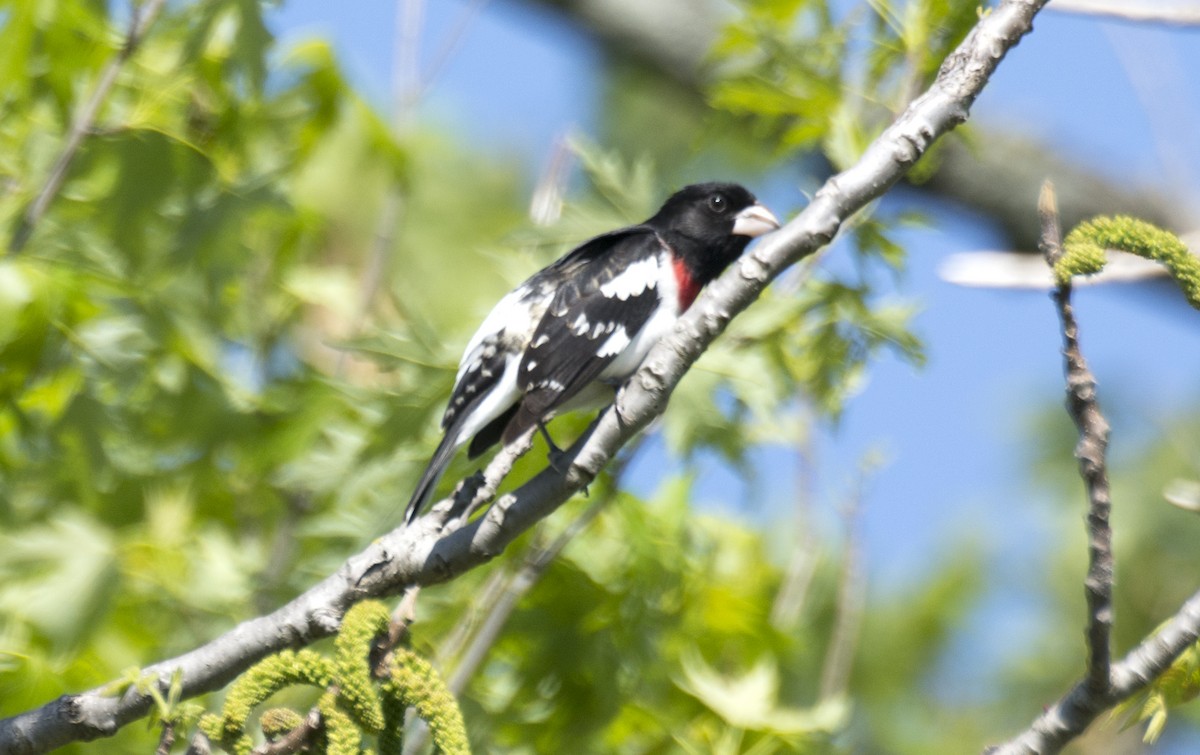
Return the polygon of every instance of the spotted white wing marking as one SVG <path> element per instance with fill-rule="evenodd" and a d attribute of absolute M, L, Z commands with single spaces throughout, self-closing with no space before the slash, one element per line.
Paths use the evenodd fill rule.
<path fill-rule="evenodd" d="M 462 380 L 463 376 L 472 365 L 487 360 L 491 355 L 485 353 L 488 348 L 494 348 L 507 336 L 531 333 L 544 312 L 548 297 L 532 290 L 528 282 L 505 295 L 493 308 L 485 318 L 469 341 L 461 358 L 456 377 L 456 383 Z"/>
<path fill-rule="evenodd" d="M 615 298 L 621 301 L 627 300 L 631 297 L 641 295 L 646 289 L 656 285 L 660 277 L 660 255 L 653 255 L 635 262 L 599 287 L 599 294 L 609 298 Z"/>
<path fill-rule="evenodd" d="M 548 416 L 617 363 L 629 363 L 627 353 L 632 344 L 643 342 L 639 335 L 648 321 L 673 320 L 679 315 L 673 273 L 665 245 L 650 231 L 621 239 L 604 257 L 599 258 L 557 290 L 530 342 L 520 370 L 521 405 L 502 438 L 507 442 Z"/>
<path fill-rule="evenodd" d="M 491 382 L 488 388 L 472 406 L 460 427 L 455 441 L 457 445 L 464 445 L 479 431 L 511 408 L 520 398 L 521 393 L 518 387 L 518 375 L 520 360 L 514 355 L 510 355 L 506 360 L 497 380 Z"/>
<path fill-rule="evenodd" d="M 517 372 L 521 354 L 525 351 L 536 326 L 546 311 L 553 291 L 548 285 L 535 276 L 503 297 L 492 309 L 471 338 L 458 367 L 454 390 L 442 419 L 442 428 L 447 431 L 460 417 L 464 423 L 455 433 L 459 444 L 467 441 L 473 434 L 512 407 L 519 399 Z"/>
<path fill-rule="evenodd" d="M 631 342 L 626 330 L 625 326 L 617 326 L 609 337 L 599 348 L 597 352 L 597 356 L 602 357 L 611 357 L 620 354 Z"/>

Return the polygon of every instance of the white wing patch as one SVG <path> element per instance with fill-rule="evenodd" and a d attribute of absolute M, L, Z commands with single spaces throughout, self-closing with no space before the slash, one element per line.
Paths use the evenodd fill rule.
<path fill-rule="evenodd" d="M 670 267 L 664 267 L 661 276 L 657 282 L 660 305 L 641 329 L 631 334 L 620 331 L 614 332 L 609 340 L 612 341 L 619 333 L 623 334 L 628 342 L 622 349 L 609 351 L 617 356 L 599 376 L 601 381 L 615 383 L 625 380 L 638 368 L 651 349 L 662 337 L 671 332 L 679 316 L 677 286 L 674 274 Z M 601 348 L 608 349 L 608 342 Z"/>
<path fill-rule="evenodd" d="M 462 380 L 470 366 L 483 359 L 493 357 L 499 345 L 497 337 L 504 334 L 519 342 L 524 334 L 531 335 L 549 303 L 545 297 L 540 299 L 530 296 L 530 289 L 524 284 L 506 295 L 496 304 L 475 332 L 464 351 L 456 377 L 456 383 Z M 482 351 L 490 348 L 491 352 Z"/>
<path fill-rule="evenodd" d="M 655 287 L 660 277 L 658 254 L 648 257 L 633 264 L 609 281 L 601 285 L 599 289 L 601 294 L 609 298 L 617 298 L 623 301 L 643 293 L 646 289 Z"/>
<path fill-rule="evenodd" d="M 604 343 L 600 347 L 597 353 L 597 357 L 604 357 L 617 355 L 629 345 L 630 339 L 624 326 L 618 326 Z"/>

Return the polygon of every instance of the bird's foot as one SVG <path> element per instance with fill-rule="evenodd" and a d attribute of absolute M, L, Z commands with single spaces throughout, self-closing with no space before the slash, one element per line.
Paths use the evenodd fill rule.
<path fill-rule="evenodd" d="M 549 465 L 558 473 L 565 476 L 569 468 L 569 464 L 566 458 L 566 454 L 553 440 L 548 431 L 543 423 L 538 423 L 538 429 L 542 435 L 547 445 L 548 449 L 547 457 Z"/>
<path fill-rule="evenodd" d="M 570 466 L 570 461 L 567 452 L 557 446 L 549 434 L 544 424 L 539 423 L 538 428 L 548 445 L 547 459 L 550 467 L 555 470 L 558 474 L 564 477 L 568 474 Z M 583 490 L 585 497 L 589 496 L 588 486 L 584 485 Z"/>

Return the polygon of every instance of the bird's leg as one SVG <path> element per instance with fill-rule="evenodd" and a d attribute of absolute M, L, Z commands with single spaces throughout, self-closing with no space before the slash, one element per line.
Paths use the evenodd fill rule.
<path fill-rule="evenodd" d="M 537 425 L 538 429 L 542 435 L 546 442 L 549 450 L 547 456 L 549 465 L 559 474 L 565 477 L 569 469 L 569 465 L 565 463 L 566 452 L 559 448 L 555 443 L 549 434 L 544 422 L 539 421 Z M 584 485 L 583 490 L 585 496 L 589 496 L 588 486 Z"/>
<path fill-rule="evenodd" d="M 548 447 L 548 461 L 551 467 L 561 475 L 565 475 L 567 470 L 562 464 L 565 452 L 557 446 L 548 432 L 544 422 L 538 421 L 537 428 L 542 435 Z"/>

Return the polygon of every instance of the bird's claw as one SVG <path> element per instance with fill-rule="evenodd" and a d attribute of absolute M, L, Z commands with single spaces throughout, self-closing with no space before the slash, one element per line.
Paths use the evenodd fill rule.
<path fill-rule="evenodd" d="M 548 447 L 547 458 L 549 466 L 557 473 L 561 476 L 566 477 L 570 468 L 570 461 L 567 452 L 557 446 L 550 436 L 544 424 L 539 424 L 538 427 L 546 442 Z M 584 485 L 582 491 L 586 497 L 590 497 L 588 485 Z"/>
<path fill-rule="evenodd" d="M 537 426 L 545 441 L 548 447 L 547 459 L 550 465 L 553 469 L 561 475 L 565 475 L 569 466 L 563 463 L 566 455 L 564 451 L 557 446 L 549 434 L 544 424 L 539 422 Z"/>

